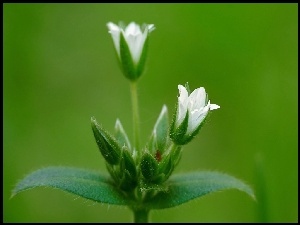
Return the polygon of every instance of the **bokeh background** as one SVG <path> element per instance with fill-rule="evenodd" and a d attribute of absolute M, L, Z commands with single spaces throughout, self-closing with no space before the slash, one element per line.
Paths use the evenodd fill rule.
<path fill-rule="evenodd" d="M 178 92 L 177 85 L 189 82 L 191 89 L 204 86 L 212 103 L 219 104 L 222 108 L 213 112 L 195 140 L 185 147 L 182 159 L 175 173 L 179 173 L 197 170 L 210 170 L 226 172 L 243 180 L 254 188 L 258 198 L 257 203 L 245 194 L 235 190 L 230 190 L 212 194 L 171 209 L 152 211 L 150 220 L 157 222 L 298 222 L 298 216 L 298 109 L 298 4 L 9 4 L 3 4 L 4 55 L 3 98 L 4 111 L 3 144 L 3 194 L 4 222 L 132 222 L 132 212 L 124 207 L 95 203 L 58 190 L 39 188 L 22 193 L 10 199 L 11 191 L 15 184 L 28 173 L 40 168 L 52 165 L 61 165 L 105 171 L 104 162 L 97 148 L 90 125 L 90 117 L 94 116 L 108 130 L 112 132 L 116 118 L 120 119 L 132 139 L 132 121 L 129 83 L 121 74 L 106 23 L 119 21 L 155 24 L 157 29 L 151 33 L 146 71 L 139 81 L 139 100 L 141 119 L 142 143 L 146 142 L 163 104 L 168 106 L 170 117 L 173 112 Z"/>

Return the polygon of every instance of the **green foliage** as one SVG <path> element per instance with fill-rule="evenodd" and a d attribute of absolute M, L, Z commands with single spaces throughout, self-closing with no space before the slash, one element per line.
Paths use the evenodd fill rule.
<path fill-rule="evenodd" d="M 30 174 L 20 181 L 13 190 L 12 195 L 13 196 L 23 191 L 38 187 L 51 187 L 65 191 L 93 201 L 117 205 L 126 205 L 130 207 L 134 207 L 139 203 L 139 207 L 150 210 L 151 209 L 160 209 L 174 207 L 180 205 L 193 199 L 201 197 L 210 193 L 228 189 L 236 189 L 242 191 L 255 198 L 252 189 L 247 185 L 238 179 L 228 175 L 216 172 L 196 172 L 174 176 L 167 182 L 163 185 L 149 186 L 148 189 L 160 190 L 154 197 L 148 198 L 143 202 L 134 202 L 133 199 L 128 200 L 119 189 L 117 189 L 108 176 L 93 171 L 75 168 L 61 167 L 48 167 L 36 171 Z"/>
<path fill-rule="evenodd" d="M 112 123 L 120 113 L 124 127 L 128 127 L 130 116 L 129 97 L 126 82 L 121 80 L 112 48 L 112 41 L 105 27 L 108 20 L 129 22 L 134 19 L 138 22 L 153 22 L 157 27 L 155 38 L 150 40 L 149 59 L 146 65 L 145 75 L 141 81 L 139 97 L 141 101 L 141 124 L 146 126 L 141 131 L 141 140 L 145 140 L 152 125 L 148 123 L 158 105 L 166 103 L 170 107 L 175 99 L 175 85 L 188 81 L 193 88 L 197 84 L 207 87 L 213 100 L 225 108 L 205 125 L 206 129 L 191 145 L 185 148 L 180 170 L 189 170 L 203 168 L 230 169 L 233 175 L 237 173 L 251 184 L 255 185 L 253 170 L 253 155 L 259 151 L 265 156 L 264 167 L 264 183 L 268 212 L 268 222 L 294 222 L 298 220 L 298 53 L 298 4 L 283 4 L 168 4 L 49 4 L 3 4 L 3 196 L 3 222 L 34 222 L 65 221 L 69 222 L 122 221 L 129 219 L 128 211 L 115 207 L 107 211 L 107 206 L 90 207 L 63 199 L 59 204 L 49 195 L 31 195 L 29 202 L 24 198 L 9 199 L 13 185 L 31 168 L 54 164 L 105 169 L 105 163 L 97 155 L 95 143 L 91 139 L 88 127 L 83 121 L 95 114 L 101 115 L 103 125 Z M 204 199 L 205 205 L 200 204 L 195 207 L 185 207 L 153 214 L 153 221 L 240 221 L 256 222 L 255 203 L 235 198 L 235 193 L 228 193 L 235 201 L 218 201 L 218 198 Z M 47 202 L 44 209 L 40 209 L 40 201 Z M 216 204 L 219 208 L 217 215 L 213 209 Z M 282 206 L 288 206 L 289 210 L 282 210 Z M 250 106 L 255 97 L 255 107 Z M 155 90 L 150 95 L 148 90 Z M 129 119 L 125 124 L 123 118 Z M 192 147 L 199 146 L 199 150 Z"/>
<path fill-rule="evenodd" d="M 12 196 L 26 190 L 38 187 L 51 187 L 75 194 L 81 197 L 98 202 L 111 204 L 118 205 L 124 205 L 128 204 L 126 199 L 120 194 L 113 184 L 111 179 L 106 175 L 96 172 L 88 170 L 75 168 L 61 167 L 49 167 L 47 168 L 40 169 L 28 175 L 18 183 L 12 192 Z"/>
<path fill-rule="evenodd" d="M 193 199 L 198 198 L 211 193 L 228 189 L 236 189 L 245 192 L 253 198 L 255 198 L 253 190 L 247 185 L 238 179 L 229 175 L 221 173 L 215 172 L 193 172 L 179 175 L 175 175 L 169 179 L 166 185 L 169 189 L 167 191 L 158 193 L 158 194 L 147 202 L 145 202 L 145 206 L 152 209 L 160 209 L 174 207 L 189 201 Z"/>

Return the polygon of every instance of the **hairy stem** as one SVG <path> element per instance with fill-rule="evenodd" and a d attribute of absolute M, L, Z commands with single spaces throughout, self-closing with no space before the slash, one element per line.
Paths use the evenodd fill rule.
<path fill-rule="evenodd" d="M 134 213 L 134 222 L 137 223 L 148 223 L 149 221 L 149 211 L 144 209 L 138 209 L 133 211 Z"/>

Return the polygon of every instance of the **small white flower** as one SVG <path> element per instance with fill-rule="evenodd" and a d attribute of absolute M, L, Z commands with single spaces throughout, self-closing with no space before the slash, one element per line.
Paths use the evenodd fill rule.
<path fill-rule="evenodd" d="M 187 131 L 186 134 L 191 134 L 196 130 L 206 117 L 209 111 L 209 110 L 213 110 L 221 107 L 215 104 L 210 104 L 210 101 L 207 102 L 207 95 L 204 88 L 202 87 L 195 89 L 189 96 L 187 90 L 184 86 L 180 85 L 178 85 L 179 93 L 178 102 L 177 119 L 174 127 L 178 127 L 183 121 L 187 113 L 189 114 Z"/>
<path fill-rule="evenodd" d="M 155 29 L 154 25 L 153 24 L 145 25 L 145 27 L 143 31 L 141 29 L 139 25 L 134 22 L 131 22 L 125 29 L 111 22 L 110 21 L 107 25 L 109 32 L 112 36 L 114 44 L 115 47 L 118 54 L 119 58 L 121 57 L 120 48 L 120 34 L 122 34 L 129 48 L 132 59 L 135 64 L 138 64 L 140 60 L 144 46 L 146 40 L 149 33 Z"/>

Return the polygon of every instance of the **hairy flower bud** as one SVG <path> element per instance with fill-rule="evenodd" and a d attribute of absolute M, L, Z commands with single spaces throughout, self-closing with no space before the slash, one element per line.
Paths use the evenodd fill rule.
<path fill-rule="evenodd" d="M 204 123 L 209 111 L 220 108 L 221 107 L 215 104 L 210 104 L 210 101 L 208 101 L 208 98 L 204 88 L 202 87 L 195 89 L 190 95 L 185 87 L 181 85 L 178 85 L 179 93 L 178 102 L 176 108 L 176 112 L 173 119 L 171 126 L 170 133 L 170 137 L 176 144 L 181 145 L 187 144 L 198 132 Z"/>
<path fill-rule="evenodd" d="M 114 165 L 119 163 L 121 151 L 121 148 L 115 139 L 99 125 L 94 117 L 92 117 L 91 120 L 92 124 L 92 128 L 96 142 L 102 155 L 109 164 Z"/>

